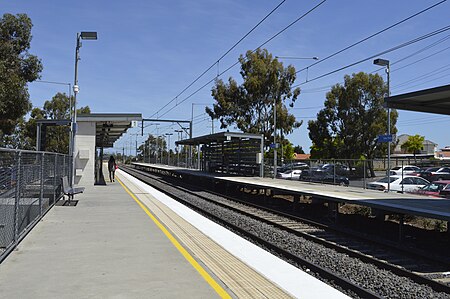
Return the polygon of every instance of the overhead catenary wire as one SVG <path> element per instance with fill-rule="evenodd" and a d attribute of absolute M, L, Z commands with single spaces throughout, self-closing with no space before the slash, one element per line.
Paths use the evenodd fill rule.
<path fill-rule="evenodd" d="M 338 51 L 315 62 L 304 68 L 303 68 L 296 72 L 297 73 L 298 73 L 307 69 L 310 69 L 311 67 L 323 62 L 335 56 L 356 46 L 360 44 L 393 28 L 419 15 L 443 3 L 447 1 L 448 0 L 443 0 L 422 10 L 412 15 L 381 30 L 356 42 Z"/>
<path fill-rule="evenodd" d="M 416 77 L 409 80 L 403 82 L 392 87 L 394 88 L 403 87 L 401 86 L 407 85 L 410 83 L 418 81 L 424 78 L 428 78 L 428 77 L 436 75 L 446 71 L 450 69 L 450 64 L 449 64 L 442 66 L 429 72 Z"/>
<path fill-rule="evenodd" d="M 242 37 L 230 48 L 223 54 L 210 66 L 195 79 L 176 96 L 151 116 L 152 118 L 160 112 L 172 102 L 177 100 L 179 96 L 180 96 L 188 89 L 207 73 L 210 70 L 216 65 L 218 65 L 219 61 L 225 57 L 228 54 L 260 25 L 271 15 L 287 0 L 283 0 L 262 19 L 249 31 Z"/>
<path fill-rule="evenodd" d="M 413 53 L 391 63 L 391 66 L 394 65 L 421 53 L 425 50 L 428 50 L 444 41 L 449 39 L 450 35 L 446 36 L 438 41 L 431 44 Z M 411 66 L 418 63 L 430 58 L 446 51 L 450 49 L 450 46 L 445 48 L 431 54 L 400 67 L 399 68 L 391 69 L 391 73 L 394 73 L 398 71 Z M 331 87 L 337 84 L 343 84 L 344 82 L 343 81 L 330 85 L 323 86 L 307 89 L 302 89 L 302 94 L 307 93 L 316 93 L 320 92 L 329 91 Z M 376 73 L 385 69 L 386 68 L 379 68 L 369 73 L 372 74 Z"/>
<path fill-rule="evenodd" d="M 436 35 L 450 30 L 450 25 L 449 25 L 429 33 L 401 44 L 386 50 L 357 61 L 329 72 L 323 74 L 311 79 L 306 82 L 300 83 L 291 87 L 294 88 L 305 84 L 325 77 L 338 72 L 359 64 L 366 61 L 370 60 L 383 55 L 397 50 L 426 39 Z"/>
<path fill-rule="evenodd" d="M 411 89 L 411 88 L 415 87 L 431 82 L 437 82 L 435 81 L 449 76 L 450 76 L 450 73 L 443 75 L 439 77 L 435 78 L 425 81 L 421 82 L 421 83 L 410 86 L 409 87 L 397 90 L 395 91 L 399 92 Z"/>
<path fill-rule="evenodd" d="M 308 68 L 326 60 L 363 42 L 390 29 L 415 17 L 443 3 L 448 0 L 443 0 L 416 13 L 408 17 L 373 34 L 353 44 L 318 61 L 307 67 Z M 239 63 L 239 60 L 233 64 L 220 73 L 215 77 L 203 85 L 188 96 L 176 105 L 164 113 L 162 116 L 165 115 L 171 111 L 176 107 L 190 98 L 215 80 L 220 76 L 227 72 Z M 253 52 L 260 48 L 272 40 L 277 36 L 317 8 L 325 2 L 325 0 L 315 6 L 307 12 L 293 22 L 292 22 L 287 26 L 279 32 L 270 38 L 265 42 L 252 51 Z M 297 73 L 305 69 L 305 68 L 297 72 Z M 293 87 L 299 86 L 301 84 L 294 86 Z"/>
<path fill-rule="evenodd" d="M 299 21 L 308 15 L 319 7 L 328 0 L 323 0 L 312 8 L 285 27 L 253 50 L 251 52 L 253 53 L 268 43 Z M 219 73 L 213 78 L 207 82 L 181 101 L 179 102 L 173 107 L 159 116 L 161 117 L 165 115 L 174 109 L 174 108 L 183 103 L 204 88 L 214 81 L 219 77 L 227 72 L 238 64 L 239 64 L 239 60 L 227 68 L 223 71 Z"/>
<path fill-rule="evenodd" d="M 418 50 L 413 53 L 391 63 L 390 65 L 392 66 L 406 60 L 434 47 L 441 43 L 450 39 L 450 35 L 449 35 L 429 45 Z M 391 73 L 393 73 L 423 61 L 441 53 L 450 49 L 450 46 L 440 50 L 403 66 L 393 69 L 391 69 Z M 314 93 L 328 91 L 330 90 L 330 88 L 337 84 L 343 84 L 343 81 L 330 85 L 307 89 L 302 89 L 301 93 Z M 385 70 L 383 66 L 369 73 L 372 74 Z"/>

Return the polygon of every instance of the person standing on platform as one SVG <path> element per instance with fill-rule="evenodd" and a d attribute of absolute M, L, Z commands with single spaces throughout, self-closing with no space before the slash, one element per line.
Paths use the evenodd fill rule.
<path fill-rule="evenodd" d="M 115 171 L 117 167 L 114 157 L 111 155 L 109 160 L 108 162 L 108 166 L 110 182 L 114 182 L 115 178 Z"/>

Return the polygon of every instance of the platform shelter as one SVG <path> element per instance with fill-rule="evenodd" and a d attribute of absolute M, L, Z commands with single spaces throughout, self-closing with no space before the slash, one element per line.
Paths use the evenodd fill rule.
<path fill-rule="evenodd" d="M 77 123 L 77 131 L 75 137 L 75 184 L 89 185 L 98 184 L 105 184 L 102 171 L 103 149 L 113 147 L 114 142 L 120 138 L 128 129 L 138 122 L 142 120 L 142 114 L 127 114 L 105 113 L 78 114 Z"/>
<path fill-rule="evenodd" d="M 197 168 L 203 171 L 215 173 L 214 172 L 246 176 L 259 176 L 263 177 L 264 167 L 263 157 L 264 153 L 264 136 L 261 134 L 254 134 L 235 132 L 222 132 L 178 141 L 177 140 L 176 145 L 184 145 L 196 147 L 197 157 Z"/>

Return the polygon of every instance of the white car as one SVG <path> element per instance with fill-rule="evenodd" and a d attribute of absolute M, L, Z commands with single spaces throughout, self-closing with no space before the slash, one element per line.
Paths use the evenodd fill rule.
<path fill-rule="evenodd" d="M 403 176 L 408 175 L 409 175 L 416 172 L 420 172 L 421 169 L 419 167 L 411 165 L 408 165 L 404 166 L 397 166 L 390 169 L 390 174 L 393 175 L 400 175 L 400 177 L 403 173 Z"/>
<path fill-rule="evenodd" d="M 412 192 L 430 183 L 421 177 L 404 175 L 403 177 L 400 175 L 391 175 L 390 178 L 390 190 L 398 192 Z M 381 179 L 367 184 L 367 189 L 377 190 L 382 191 L 387 191 L 388 185 L 389 177 L 385 177 Z"/>
<path fill-rule="evenodd" d="M 300 176 L 302 172 L 303 171 L 298 169 L 295 169 L 291 170 L 287 170 L 283 172 L 279 173 L 277 173 L 277 178 L 291 180 L 299 180 Z"/>

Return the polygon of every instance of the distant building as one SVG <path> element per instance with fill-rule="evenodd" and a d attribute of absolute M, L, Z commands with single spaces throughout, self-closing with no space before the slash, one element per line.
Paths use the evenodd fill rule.
<path fill-rule="evenodd" d="M 437 149 L 437 144 L 429 140 L 424 140 L 423 145 L 423 149 L 416 153 L 416 154 L 421 155 L 434 155 Z M 408 139 L 410 135 L 406 134 L 403 134 L 396 137 L 398 142 L 394 150 L 394 155 L 399 156 L 403 154 L 411 154 L 413 153 L 408 153 L 401 147 Z"/>
<path fill-rule="evenodd" d="M 450 146 L 446 146 L 446 147 L 435 153 L 435 157 L 436 159 L 445 160 L 450 160 Z"/>
<path fill-rule="evenodd" d="M 294 153 L 294 160 L 309 160 L 311 155 L 309 154 L 300 154 Z"/>

